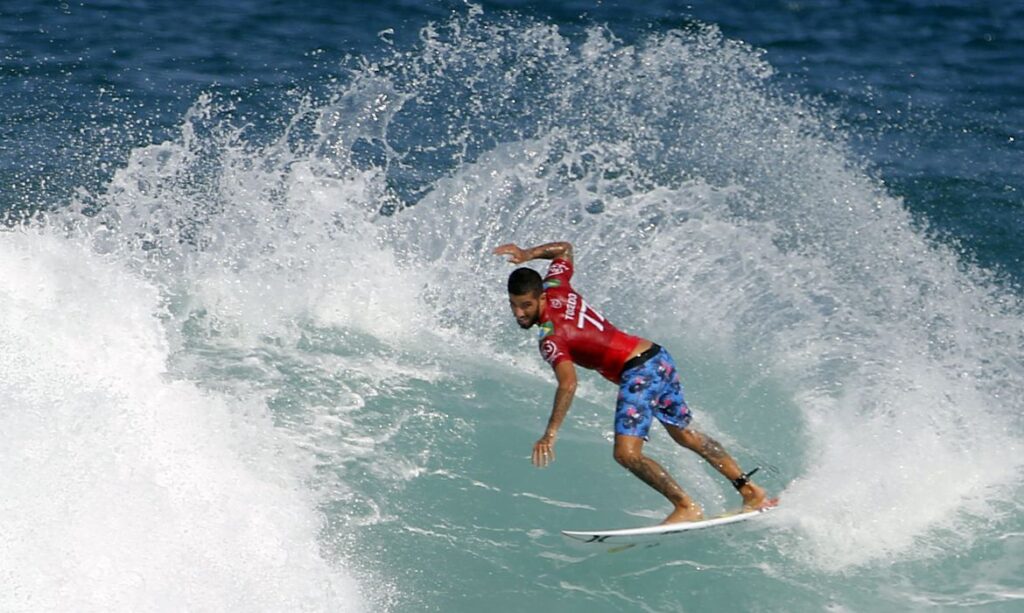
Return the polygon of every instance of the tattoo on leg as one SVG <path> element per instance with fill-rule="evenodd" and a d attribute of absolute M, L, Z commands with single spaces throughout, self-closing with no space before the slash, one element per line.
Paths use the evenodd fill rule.
<path fill-rule="evenodd" d="M 711 437 L 702 433 L 700 447 L 701 454 L 709 461 L 717 463 L 729 458 L 723 447 L 717 441 Z"/>
<path fill-rule="evenodd" d="M 723 475 L 730 479 L 734 479 L 742 473 L 735 461 L 715 439 L 702 433 L 697 433 L 699 440 L 697 447 L 693 449 Z"/>
<path fill-rule="evenodd" d="M 633 461 L 629 462 L 626 466 L 632 473 L 674 503 L 685 500 L 686 496 L 682 489 L 666 471 L 656 462 L 642 456 Z"/>

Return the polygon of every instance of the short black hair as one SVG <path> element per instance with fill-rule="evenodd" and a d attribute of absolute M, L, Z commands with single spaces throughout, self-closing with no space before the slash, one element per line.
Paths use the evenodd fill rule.
<path fill-rule="evenodd" d="M 539 295 L 543 290 L 543 283 L 540 274 L 531 268 L 521 267 L 516 269 L 509 275 L 508 282 L 508 293 L 511 295 L 527 295 L 525 294 Z"/>

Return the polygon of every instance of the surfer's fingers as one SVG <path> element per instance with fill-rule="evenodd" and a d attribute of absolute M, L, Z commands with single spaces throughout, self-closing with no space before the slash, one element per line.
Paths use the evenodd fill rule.
<path fill-rule="evenodd" d="M 549 444 L 537 442 L 534 447 L 532 457 L 533 464 L 538 467 L 546 467 L 554 458 L 554 451 Z"/>
<path fill-rule="evenodd" d="M 508 243 L 494 248 L 491 254 L 498 255 L 507 255 L 515 257 L 520 250 L 514 243 Z"/>
<path fill-rule="evenodd" d="M 507 262 L 514 264 L 519 264 L 526 261 L 525 252 L 514 243 L 508 243 L 494 248 L 492 252 L 494 255 L 507 256 Z"/>

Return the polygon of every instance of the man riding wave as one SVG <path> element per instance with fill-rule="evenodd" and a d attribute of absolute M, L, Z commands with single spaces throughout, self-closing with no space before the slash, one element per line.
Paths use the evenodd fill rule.
<path fill-rule="evenodd" d="M 667 350 L 648 340 L 622 332 L 586 303 L 570 282 L 574 270 L 572 245 L 566 242 L 555 242 L 524 249 L 510 243 L 495 248 L 493 254 L 507 256 L 510 263 L 519 264 L 536 259 L 552 260 L 543 279 L 535 270 L 524 267 L 515 269 L 508 278 L 509 303 L 517 323 L 524 329 L 539 326 L 539 348 L 542 356 L 553 368 L 557 381 L 557 389 L 546 431 L 533 447 L 532 460 L 537 467 L 545 467 L 554 459 L 557 434 L 572 403 L 577 385 L 576 365 L 596 370 L 619 387 L 615 418 L 614 458 L 617 462 L 668 499 L 675 507 L 663 523 L 702 520 L 702 509 L 657 462 L 643 454 L 643 447 L 654 419 L 658 420 L 677 443 L 697 453 L 731 481 L 742 497 L 744 510 L 756 510 L 777 504 L 777 499 L 769 500 L 764 489 L 755 484 L 745 473 L 717 441 L 689 426 L 693 414 L 684 399 L 682 387 L 674 360 Z"/>

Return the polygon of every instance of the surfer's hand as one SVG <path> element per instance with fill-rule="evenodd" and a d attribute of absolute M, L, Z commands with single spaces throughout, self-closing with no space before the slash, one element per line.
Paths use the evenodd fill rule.
<path fill-rule="evenodd" d="M 536 442 L 533 449 L 532 460 L 533 464 L 540 468 L 545 467 L 555 459 L 554 447 L 556 439 L 552 436 L 545 435 Z"/>
<path fill-rule="evenodd" d="M 508 263 L 519 264 L 528 261 L 527 253 L 515 244 L 513 243 L 508 243 L 495 248 L 492 253 L 495 255 L 508 255 Z"/>

